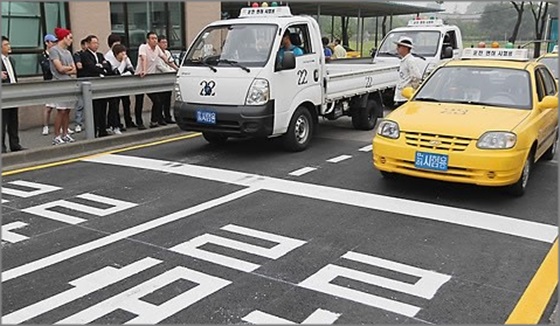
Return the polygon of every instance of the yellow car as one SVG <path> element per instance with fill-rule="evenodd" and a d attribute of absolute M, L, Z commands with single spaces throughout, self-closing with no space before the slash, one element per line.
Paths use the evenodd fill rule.
<path fill-rule="evenodd" d="M 550 70 L 556 79 L 558 80 L 558 63 L 559 65 L 558 58 L 558 52 L 550 52 L 552 53 L 547 53 L 539 57 L 536 61 L 545 64 Z"/>
<path fill-rule="evenodd" d="M 552 160 L 556 153 L 558 136 L 558 91 L 555 79 L 542 63 L 528 61 L 526 49 L 471 49 L 465 49 L 461 60 L 453 60 L 437 68 L 414 94 L 412 88 L 405 88 L 401 93 L 410 100 L 398 108 L 381 121 L 372 142 L 374 166 L 386 177 L 395 173 L 424 178 L 486 186 L 507 186 L 513 195 L 522 195 L 525 191 L 533 165 L 538 159 Z"/>

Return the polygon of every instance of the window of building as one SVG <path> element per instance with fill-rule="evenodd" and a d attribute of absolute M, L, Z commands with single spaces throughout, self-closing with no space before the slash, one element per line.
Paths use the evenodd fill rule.
<path fill-rule="evenodd" d="M 170 51 L 182 50 L 185 46 L 184 6 L 182 2 L 110 2 L 111 18 L 111 26 L 112 32 L 121 35 L 123 44 L 128 48 L 128 54 L 134 65 L 136 65 L 138 52 L 138 47 L 145 42 L 147 33 L 152 31 L 159 35 L 164 35 L 167 37 Z"/>
<path fill-rule="evenodd" d="M 45 34 L 54 32 L 54 28 L 59 26 L 64 27 L 68 27 L 67 13 L 67 8 L 64 2 L 26 2 L 15 1 L 11 2 L 2 2 L 2 33 L 9 38 L 12 48 L 12 56 L 15 62 L 15 66 L 16 72 L 20 77 L 37 75 L 41 74 L 39 63 L 39 56 L 44 49 L 43 38 Z"/>

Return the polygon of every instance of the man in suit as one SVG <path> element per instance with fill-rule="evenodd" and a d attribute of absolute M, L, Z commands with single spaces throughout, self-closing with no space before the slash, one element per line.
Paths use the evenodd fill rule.
<path fill-rule="evenodd" d="M 7 149 L 5 140 L 7 131 L 9 139 L 9 145 L 12 152 L 20 151 L 24 149 L 20 144 L 18 132 L 19 125 L 18 116 L 18 108 L 2 109 L 2 153 L 6 153 Z M 6 36 L 2 36 L 2 55 L 1 53 L 2 61 L 2 83 L 17 83 L 17 76 L 15 72 L 13 61 L 9 56 L 11 52 L 11 48 L 9 40 Z"/>
<path fill-rule="evenodd" d="M 102 77 L 111 74 L 112 71 L 110 63 L 106 61 L 102 53 L 98 53 L 99 43 L 98 38 L 94 35 L 90 35 L 86 37 L 87 49 L 80 54 L 81 57 L 82 69 L 78 71 L 78 78 L 83 77 Z M 107 111 L 108 99 L 98 99 L 93 100 L 94 120 L 94 125 L 97 137 L 103 137 L 108 135 L 107 128 Z"/>

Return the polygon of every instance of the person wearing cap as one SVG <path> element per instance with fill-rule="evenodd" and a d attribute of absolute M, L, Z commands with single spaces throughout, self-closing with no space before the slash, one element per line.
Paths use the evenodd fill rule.
<path fill-rule="evenodd" d="M 46 34 L 44 38 L 45 49 L 40 56 L 40 64 L 43 74 L 43 80 L 52 80 L 53 76 L 50 69 L 50 65 L 49 52 L 51 48 L 57 44 L 58 40 L 53 34 Z M 47 136 L 49 133 L 50 116 L 53 108 L 56 106 L 52 103 L 47 103 L 43 111 L 43 124 L 42 135 Z"/>
<path fill-rule="evenodd" d="M 422 75 L 416 58 L 412 56 L 411 52 L 413 48 L 413 40 L 409 37 L 401 37 L 397 42 L 393 42 L 397 45 L 396 51 L 401 59 L 399 70 L 399 80 L 397 84 L 397 88 L 394 95 L 394 101 L 397 107 L 398 107 L 408 100 L 400 94 L 405 87 L 411 87 L 415 89 L 419 86 L 422 78 Z"/>
<path fill-rule="evenodd" d="M 68 50 L 72 43 L 73 37 L 71 31 L 67 29 L 57 27 L 55 30 L 55 35 L 58 40 L 57 45 L 51 48 L 49 54 L 51 72 L 54 80 L 66 80 L 73 79 L 77 72 L 72 53 Z M 55 108 L 58 110 L 55 118 L 55 126 L 54 130 L 55 136 L 53 140 L 53 145 L 58 145 L 70 142 L 74 142 L 74 140 L 68 133 L 70 110 L 76 107 L 76 101 L 67 101 L 55 103 Z"/>

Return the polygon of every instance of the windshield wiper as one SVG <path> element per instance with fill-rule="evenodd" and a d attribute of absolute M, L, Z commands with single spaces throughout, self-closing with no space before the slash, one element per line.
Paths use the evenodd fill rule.
<path fill-rule="evenodd" d="M 201 64 L 210 68 L 213 72 L 217 72 L 217 69 L 212 65 L 206 62 L 206 60 L 198 60 L 188 59 L 184 62 L 191 63 L 196 63 Z"/>
<path fill-rule="evenodd" d="M 221 59 L 217 60 L 217 63 L 224 63 L 228 64 L 232 66 L 238 67 L 246 71 L 246 72 L 250 73 L 250 69 L 245 66 L 244 66 L 240 64 L 236 61 L 227 59 Z"/>
<path fill-rule="evenodd" d="M 393 52 L 385 51 L 381 51 L 383 52 L 378 52 L 378 54 L 388 55 L 398 57 L 398 54 L 397 54 Z"/>
<path fill-rule="evenodd" d="M 462 100 L 458 101 L 448 101 L 451 103 L 461 104 L 478 105 L 484 106 L 495 105 L 495 104 L 488 103 L 471 100 Z"/>
<path fill-rule="evenodd" d="M 411 52 L 412 55 L 421 59 L 425 61 L 426 59 L 425 57 L 419 54 Z"/>
<path fill-rule="evenodd" d="M 418 101 L 435 102 L 442 102 L 438 99 L 429 97 L 419 97 L 421 98 L 416 98 L 413 100 Z"/>

